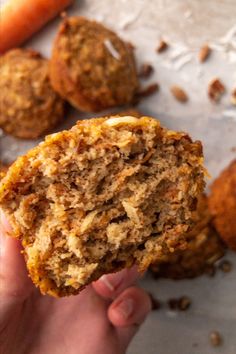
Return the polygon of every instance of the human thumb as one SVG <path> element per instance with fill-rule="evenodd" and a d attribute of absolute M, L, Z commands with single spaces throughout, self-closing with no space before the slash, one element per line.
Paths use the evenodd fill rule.
<path fill-rule="evenodd" d="M 5 216 L 0 209 L 0 319 L 4 321 L 9 314 L 21 303 L 27 298 L 33 289 L 32 283 L 28 276 L 23 256 L 21 252 L 22 249 L 20 241 L 13 238 L 11 234 L 11 229 L 9 224 Z"/>

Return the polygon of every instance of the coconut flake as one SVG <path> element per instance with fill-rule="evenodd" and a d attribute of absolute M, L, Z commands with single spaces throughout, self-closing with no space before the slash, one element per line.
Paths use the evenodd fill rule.
<path fill-rule="evenodd" d="M 186 56 L 181 57 L 177 60 L 176 61 L 173 65 L 173 68 L 176 70 L 180 70 L 182 68 L 192 60 L 193 56 L 194 55 L 190 53 L 188 54 L 184 55 Z"/>
<path fill-rule="evenodd" d="M 236 122 L 236 109 L 230 109 L 223 111 L 223 116 L 227 118 L 231 118 L 235 120 Z"/>
<path fill-rule="evenodd" d="M 228 44 L 232 42 L 232 41 L 236 39 L 236 25 L 234 25 L 225 35 L 224 37 L 220 38 L 220 40 L 219 41 L 224 44 Z"/>
<path fill-rule="evenodd" d="M 120 54 L 119 53 L 115 48 L 112 43 L 109 39 L 105 39 L 104 42 L 104 44 L 107 49 L 110 53 L 116 60 L 120 60 L 121 58 Z"/>
<path fill-rule="evenodd" d="M 127 124 L 125 123 L 132 124 L 137 124 L 135 123 L 139 120 L 137 118 L 130 116 L 126 116 L 122 117 L 112 117 L 105 121 L 105 125 L 106 124 L 110 126 L 115 126 L 121 124 Z"/>
<path fill-rule="evenodd" d="M 135 14 L 129 15 L 125 17 L 124 17 L 122 21 L 120 21 L 119 26 L 120 29 L 123 30 L 127 29 L 128 27 L 137 21 L 140 16 L 141 15 L 143 11 L 143 7 L 141 7 Z"/>

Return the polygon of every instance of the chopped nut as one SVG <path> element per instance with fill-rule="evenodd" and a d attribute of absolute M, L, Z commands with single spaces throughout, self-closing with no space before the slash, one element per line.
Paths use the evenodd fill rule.
<path fill-rule="evenodd" d="M 138 98 L 146 97 L 151 95 L 158 91 L 159 89 L 159 85 L 157 83 L 153 83 L 146 87 L 141 89 L 138 93 L 138 95 L 137 93 Z"/>
<path fill-rule="evenodd" d="M 150 298 L 152 307 L 152 310 L 159 310 L 161 307 L 161 302 L 157 299 L 150 293 L 149 294 Z"/>
<path fill-rule="evenodd" d="M 181 87 L 175 85 L 170 88 L 170 89 L 173 96 L 180 102 L 184 103 L 188 101 L 188 97 L 186 93 Z"/>
<path fill-rule="evenodd" d="M 221 97 L 225 91 L 225 87 L 222 83 L 218 78 L 215 78 L 209 83 L 208 88 L 208 95 L 211 100 L 215 102 L 218 102 Z"/>
<path fill-rule="evenodd" d="M 153 72 L 153 66 L 148 63 L 144 63 L 140 68 L 139 75 L 139 77 L 144 78 L 148 78 Z"/>
<path fill-rule="evenodd" d="M 208 58 L 209 57 L 211 52 L 211 48 L 207 45 L 209 44 L 204 44 L 206 45 L 202 46 L 199 52 L 198 57 L 200 62 L 205 62 Z"/>
<path fill-rule="evenodd" d="M 222 343 L 222 338 L 219 332 L 217 331 L 212 331 L 210 334 L 210 341 L 212 345 L 212 346 L 216 347 L 221 345 Z"/>
<path fill-rule="evenodd" d="M 178 304 L 179 300 L 174 298 L 170 299 L 167 301 L 168 306 L 170 310 L 174 311 L 178 310 Z"/>
<path fill-rule="evenodd" d="M 232 105 L 236 105 L 236 88 L 234 89 L 233 90 L 231 94 L 231 101 Z"/>
<path fill-rule="evenodd" d="M 191 303 L 191 299 L 190 298 L 186 296 L 183 296 L 179 298 L 173 298 L 168 300 L 168 306 L 171 310 L 178 311 L 176 310 L 185 311 L 190 307 Z"/>
<path fill-rule="evenodd" d="M 178 304 L 178 309 L 182 311 L 186 311 L 191 305 L 191 301 L 189 297 L 185 296 L 183 296 L 179 299 Z"/>
<path fill-rule="evenodd" d="M 232 264 L 231 262 L 227 260 L 223 260 L 219 265 L 220 270 L 224 272 L 225 273 L 227 273 L 231 271 L 232 269 Z"/>
<path fill-rule="evenodd" d="M 161 40 L 156 50 L 159 54 L 160 53 L 164 51 L 168 48 L 168 46 L 167 42 L 166 42 L 163 40 Z"/>

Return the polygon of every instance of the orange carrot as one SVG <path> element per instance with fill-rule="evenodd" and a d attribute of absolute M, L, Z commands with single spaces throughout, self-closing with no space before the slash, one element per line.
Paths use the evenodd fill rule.
<path fill-rule="evenodd" d="M 50 20 L 73 2 L 73 0 L 10 0 L 0 8 L 0 53 L 20 45 L 37 31 Z"/>

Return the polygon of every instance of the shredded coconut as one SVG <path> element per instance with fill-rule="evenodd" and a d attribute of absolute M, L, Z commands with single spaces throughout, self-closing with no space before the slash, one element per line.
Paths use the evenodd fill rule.
<path fill-rule="evenodd" d="M 110 53 L 115 59 L 120 60 L 121 58 L 120 54 L 119 53 L 115 48 L 112 43 L 109 39 L 105 39 L 104 42 L 104 44 L 107 49 Z"/>

